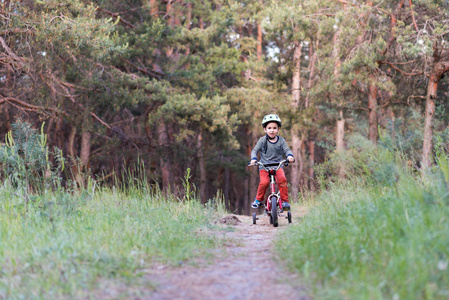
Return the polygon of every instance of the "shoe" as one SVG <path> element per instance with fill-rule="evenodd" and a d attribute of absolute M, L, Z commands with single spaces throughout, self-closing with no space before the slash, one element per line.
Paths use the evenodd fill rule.
<path fill-rule="evenodd" d="M 261 202 L 256 199 L 252 204 L 251 207 L 254 208 L 259 208 L 259 206 L 263 203 Z"/>
<path fill-rule="evenodd" d="M 282 209 L 286 211 L 289 211 L 290 209 L 291 208 L 289 203 L 287 202 L 282 202 Z"/>

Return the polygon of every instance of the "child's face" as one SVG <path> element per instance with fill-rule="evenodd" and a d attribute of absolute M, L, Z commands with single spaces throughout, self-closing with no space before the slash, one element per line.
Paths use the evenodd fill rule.
<path fill-rule="evenodd" d="M 273 139 L 278 135 L 279 131 L 279 125 L 275 122 L 270 122 L 272 123 L 268 123 L 266 127 L 264 129 L 265 133 L 269 136 L 270 139 Z"/>

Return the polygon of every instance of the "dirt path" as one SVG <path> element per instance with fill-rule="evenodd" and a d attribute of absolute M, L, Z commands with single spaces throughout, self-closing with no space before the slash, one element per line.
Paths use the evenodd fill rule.
<path fill-rule="evenodd" d="M 233 299 L 237 300 L 244 299 L 308 299 L 305 289 L 298 284 L 299 280 L 295 275 L 290 274 L 282 267 L 277 264 L 273 256 L 273 240 L 278 232 L 288 226 L 286 218 L 280 219 L 280 225 L 277 229 L 270 225 L 267 217 L 261 217 L 257 224 L 253 226 L 251 217 L 243 216 L 237 216 L 241 222 L 234 226 L 236 230 L 223 233 L 227 239 L 232 241 L 226 245 L 224 251 L 218 254 L 212 263 L 205 262 L 198 267 L 189 266 L 173 269 L 166 269 L 154 270 L 151 275 L 151 281 L 156 283 L 156 290 L 150 295 L 149 299 L 159 300 L 170 299 L 202 300 L 207 299 Z"/>

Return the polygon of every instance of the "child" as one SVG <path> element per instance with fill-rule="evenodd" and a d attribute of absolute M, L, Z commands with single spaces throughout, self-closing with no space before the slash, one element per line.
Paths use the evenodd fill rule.
<path fill-rule="evenodd" d="M 268 163 L 278 163 L 283 160 L 283 155 L 285 155 L 290 163 L 295 161 L 295 160 L 292 152 L 288 146 L 284 138 L 277 136 L 282 123 L 280 118 L 275 114 L 270 114 L 263 117 L 262 125 L 266 134 L 264 137 L 261 137 L 254 148 L 251 153 L 251 164 L 254 164 L 257 160 L 257 155 L 260 151 L 260 162 L 265 164 Z M 265 194 L 270 182 L 268 172 L 260 167 L 259 168 L 260 181 L 255 201 L 251 204 L 253 208 L 258 208 L 263 201 Z M 290 208 L 288 196 L 288 187 L 284 171 L 281 167 L 276 173 L 276 180 L 279 186 L 280 196 L 282 200 L 282 206 L 283 210 L 289 210 Z"/>

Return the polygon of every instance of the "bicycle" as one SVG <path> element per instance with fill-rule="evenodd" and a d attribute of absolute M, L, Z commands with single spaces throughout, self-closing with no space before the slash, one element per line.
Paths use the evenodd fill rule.
<path fill-rule="evenodd" d="M 276 173 L 283 165 L 288 166 L 288 160 L 283 160 L 278 163 L 274 163 L 264 164 L 260 162 L 256 162 L 255 164 L 248 164 L 248 166 L 260 166 L 267 171 L 270 178 L 270 194 L 262 205 L 265 207 L 265 214 L 270 217 L 270 222 L 274 227 L 278 227 L 279 223 L 278 220 L 278 216 L 282 216 L 283 211 L 282 206 L 282 200 L 280 196 L 280 192 L 276 190 Z M 288 219 L 288 223 L 292 223 L 292 215 L 289 210 L 287 213 L 286 219 Z M 253 225 L 259 219 L 254 211 L 253 216 Z"/>

